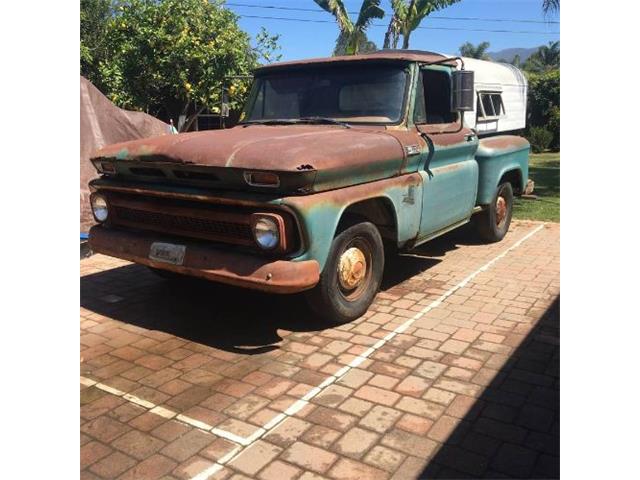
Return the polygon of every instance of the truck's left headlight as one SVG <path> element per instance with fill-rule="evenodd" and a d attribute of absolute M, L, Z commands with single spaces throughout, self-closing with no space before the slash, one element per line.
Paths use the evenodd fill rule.
<path fill-rule="evenodd" d="M 104 195 L 97 193 L 91 194 L 91 206 L 93 214 L 96 220 L 101 223 L 106 221 L 109 214 L 108 203 Z"/>
<path fill-rule="evenodd" d="M 253 223 L 253 232 L 256 243 L 262 248 L 266 250 L 274 249 L 280 242 L 280 228 L 277 221 L 273 218 L 266 216 L 257 216 Z"/>

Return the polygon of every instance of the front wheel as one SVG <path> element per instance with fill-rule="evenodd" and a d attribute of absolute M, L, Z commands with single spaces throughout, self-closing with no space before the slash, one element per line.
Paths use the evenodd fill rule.
<path fill-rule="evenodd" d="M 492 242 L 497 242 L 502 240 L 506 234 L 509 228 L 512 216 L 514 198 L 511 184 L 506 182 L 499 185 L 494 195 L 492 202 L 485 211 L 478 214 L 474 217 L 474 223 L 479 234 L 485 241 Z"/>
<path fill-rule="evenodd" d="M 320 317 L 334 324 L 346 323 L 363 315 L 371 304 L 381 283 L 384 266 L 384 249 L 382 239 L 376 226 L 369 222 L 362 222 L 345 229 L 334 238 L 326 264 L 316 287 L 306 293 L 306 299 L 312 310 Z"/>

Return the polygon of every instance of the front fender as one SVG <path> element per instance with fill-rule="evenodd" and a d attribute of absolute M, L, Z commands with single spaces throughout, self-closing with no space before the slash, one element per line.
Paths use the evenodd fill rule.
<path fill-rule="evenodd" d="M 306 196 L 285 197 L 279 202 L 293 211 L 301 224 L 306 249 L 304 253 L 294 260 L 317 260 L 322 270 L 324 268 L 336 230 L 342 216 L 349 206 L 364 200 L 379 198 L 385 199 L 393 208 L 397 224 L 397 244 L 401 245 L 409 240 L 415 239 L 419 231 L 422 203 L 422 179 L 419 172 L 383 180 Z"/>

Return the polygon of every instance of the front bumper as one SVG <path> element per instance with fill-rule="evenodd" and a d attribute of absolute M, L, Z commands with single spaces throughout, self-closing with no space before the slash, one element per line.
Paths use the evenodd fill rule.
<path fill-rule="evenodd" d="M 205 279 L 247 288 L 276 293 L 295 293 L 313 288 L 319 281 L 319 264 L 316 260 L 299 261 L 277 260 L 246 254 L 220 250 L 202 243 L 180 239 L 179 241 L 157 234 L 143 233 L 107 228 L 98 225 L 91 228 L 89 235 L 89 244 L 93 251 L 145 265 Z M 151 243 L 158 242 L 178 243 L 187 246 L 183 264 L 178 266 L 148 259 Z"/>

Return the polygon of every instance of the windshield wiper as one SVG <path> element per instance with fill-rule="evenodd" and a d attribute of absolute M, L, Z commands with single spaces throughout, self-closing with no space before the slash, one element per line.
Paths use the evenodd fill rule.
<path fill-rule="evenodd" d="M 241 122 L 239 123 L 245 126 L 254 125 L 289 125 L 299 123 L 297 119 L 267 119 L 263 120 L 250 120 Z"/>
<path fill-rule="evenodd" d="M 338 125 L 342 126 L 346 128 L 352 128 L 348 123 L 331 118 L 327 117 L 315 116 L 310 117 L 303 117 L 298 120 L 302 123 L 325 124 L 331 124 Z"/>
<path fill-rule="evenodd" d="M 314 116 L 312 117 L 305 117 L 293 119 L 276 119 L 250 120 L 241 122 L 242 126 L 257 125 L 282 125 L 305 124 L 326 124 L 339 125 L 348 128 L 352 128 L 348 123 L 340 121 L 327 117 L 322 117 Z"/>

